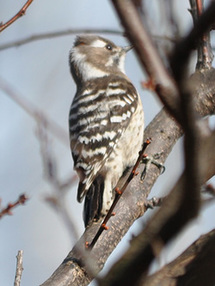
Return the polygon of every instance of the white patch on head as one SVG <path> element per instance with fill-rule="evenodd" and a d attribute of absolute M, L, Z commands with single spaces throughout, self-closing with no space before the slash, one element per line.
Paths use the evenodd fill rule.
<path fill-rule="evenodd" d="M 124 54 L 120 56 L 119 61 L 119 62 L 118 66 L 122 73 L 123 72 L 125 75 L 125 52 Z"/>
<path fill-rule="evenodd" d="M 114 60 L 111 56 L 108 61 L 105 65 L 106 67 L 111 66 L 113 65 L 114 61 Z"/>
<path fill-rule="evenodd" d="M 111 56 L 105 65 L 106 67 L 113 66 L 116 59 L 118 61 L 117 66 L 121 72 L 125 74 L 125 53 L 121 48 L 118 48 L 118 51 L 116 55 Z M 119 50 L 121 49 L 121 51 Z"/>
<path fill-rule="evenodd" d="M 74 61 L 78 67 L 85 59 L 85 55 L 79 52 L 77 48 L 75 47 L 71 50 L 70 54 L 71 58 L 71 61 Z"/>
<path fill-rule="evenodd" d="M 85 60 L 86 56 L 79 51 L 76 47 L 71 50 L 71 61 L 74 61 L 80 72 L 82 72 L 82 76 L 84 81 L 86 81 L 96 78 L 107 76 L 110 74 L 108 73 L 107 73 L 95 67 L 89 63 Z M 100 42 L 102 42 L 101 40 Z"/>
<path fill-rule="evenodd" d="M 107 76 L 110 74 L 108 73 L 107 73 L 99 69 L 98 69 L 92 65 L 86 62 L 83 64 L 82 75 L 84 80 L 86 81 L 91 79 L 96 78 Z"/>
<path fill-rule="evenodd" d="M 99 47 L 104 48 L 105 47 L 107 43 L 101 40 L 102 39 L 98 39 L 94 41 L 93 41 L 91 45 L 93 47 Z"/>

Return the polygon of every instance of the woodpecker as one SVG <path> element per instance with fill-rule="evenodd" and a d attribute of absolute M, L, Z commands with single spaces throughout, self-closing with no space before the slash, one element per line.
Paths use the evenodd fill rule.
<path fill-rule="evenodd" d="M 70 52 L 69 58 L 70 70 L 77 87 L 77 90 L 70 109 L 69 119 L 70 144 L 75 169 L 80 179 L 77 195 L 77 199 L 80 203 L 85 198 L 83 217 L 84 221 L 86 227 L 107 213 L 113 201 L 115 194 L 115 188 L 119 180 L 128 168 L 134 165 L 143 143 L 144 121 L 144 115 L 141 100 L 137 91 L 125 73 L 124 64 L 126 52 L 130 50 L 132 46 L 126 47 L 116 46 L 113 42 L 97 35 L 85 35 L 81 36 L 77 36 L 73 47 Z"/>

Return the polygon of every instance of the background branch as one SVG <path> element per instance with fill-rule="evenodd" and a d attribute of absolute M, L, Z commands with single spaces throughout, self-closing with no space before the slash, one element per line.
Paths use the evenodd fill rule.
<path fill-rule="evenodd" d="M 107 34 L 118 35 L 123 36 L 123 35 L 122 31 L 118 31 L 114 29 L 90 29 L 85 28 L 81 29 L 72 29 L 64 30 L 53 32 L 43 33 L 27 37 L 23 39 L 4 44 L 0 45 L 0 50 L 3 50 L 16 47 L 30 43 L 36 41 L 44 40 L 48 39 L 61 37 L 74 35 L 86 33 L 86 34 L 90 33 L 97 34 Z M 170 40 L 172 39 L 167 39 Z"/>
<path fill-rule="evenodd" d="M 161 59 L 144 24 L 143 24 L 140 16 L 133 2 L 129 0 L 111 0 L 116 10 L 128 37 L 130 41 L 134 46 L 136 52 L 139 59 L 142 64 L 142 66 L 147 73 L 150 81 L 160 99 L 167 109 L 176 119 L 180 121 L 179 117 L 180 115 L 178 108 L 178 92 L 172 77 L 168 72 Z"/>
<path fill-rule="evenodd" d="M 16 272 L 15 277 L 14 286 L 20 286 L 21 284 L 21 280 L 23 269 L 23 250 L 19 250 L 17 255 L 17 259 Z"/>
<path fill-rule="evenodd" d="M 25 194 L 21 194 L 17 200 L 13 203 L 8 203 L 8 205 L 6 207 L 2 208 L 0 208 L 0 220 L 3 216 L 8 215 L 12 215 L 12 210 L 16 207 L 20 205 L 24 205 L 25 203 L 28 199 L 26 195 Z"/>
<path fill-rule="evenodd" d="M 154 274 L 148 277 L 140 283 L 143 286 L 145 285 L 150 286 L 160 285 L 161 286 L 182 286 L 186 285 L 189 286 L 193 285 L 197 286 L 208 285 L 214 285 L 215 281 L 215 274 L 213 269 L 215 261 L 215 251 L 214 246 L 215 234 L 215 230 L 213 230 L 208 233 L 202 236 L 183 252 L 183 253 L 170 263 L 166 265 L 160 270 Z"/>
<path fill-rule="evenodd" d="M 12 87 L 10 83 L 0 77 L 0 89 L 3 91 L 15 102 L 24 110 L 37 122 L 42 124 L 46 124 L 46 125 L 48 129 L 52 134 L 56 136 L 56 138 L 60 140 L 64 145 L 65 143 L 67 147 L 69 143 L 68 140 L 68 136 L 65 130 L 59 126 L 56 122 L 52 121 L 47 115 L 38 108 L 31 102 L 28 100 Z"/>

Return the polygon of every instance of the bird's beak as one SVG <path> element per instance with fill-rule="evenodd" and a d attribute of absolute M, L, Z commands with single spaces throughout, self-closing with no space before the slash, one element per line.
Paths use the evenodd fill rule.
<path fill-rule="evenodd" d="M 129 51 L 133 48 L 133 45 L 128 45 L 130 46 L 123 47 L 123 49 L 125 52 L 126 53 Z"/>

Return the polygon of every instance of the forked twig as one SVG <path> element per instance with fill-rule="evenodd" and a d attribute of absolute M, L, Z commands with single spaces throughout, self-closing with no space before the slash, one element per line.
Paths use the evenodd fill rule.
<path fill-rule="evenodd" d="M 93 248 L 103 231 L 108 229 L 107 225 L 106 225 L 111 216 L 115 215 L 114 214 L 113 211 L 121 196 L 125 190 L 132 179 L 137 175 L 136 171 L 139 165 L 143 158 L 144 153 L 147 146 L 151 143 L 151 139 L 148 139 L 144 142 L 142 150 L 139 152 L 139 156 L 129 176 L 120 190 L 118 186 L 116 186 L 115 191 L 116 193 L 115 198 L 107 214 L 104 219 L 95 236 L 90 244 L 87 241 L 86 243 L 86 247 L 91 250 Z"/>
<path fill-rule="evenodd" d="M 32 0 L 28 0 L 16 15 L 14 16 L 8 21 L 4 24 L 1 24 L 0 27 L 0 32 L 1 32 L 14 22 L 19 18 L 23 16 L 25 13 L 27 9 L 31 4 L 34 1 Z"/>

